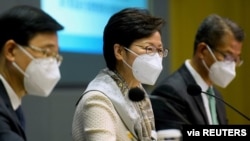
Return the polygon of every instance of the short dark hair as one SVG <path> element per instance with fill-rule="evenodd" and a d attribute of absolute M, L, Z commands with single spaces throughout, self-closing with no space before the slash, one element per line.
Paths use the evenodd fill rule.
<path fill-rule="evenodd" d="M 161 32 L 160 31 L 165 22 L 162 18 L 155 17 L 151 15 L 150 14 L 148 10 L 139 8 L 126 8 L 116 13 L 112 16 L 111 17 L 106 25 L 104 30 L 103 41 L 103 52 L 107 67 L 111 70 L 115 70 L 116 62 L 116 61 L 113 48 L 114 44 L 120 44 L 121 46 L 128 47 L 136 40 L 141 38 L 148 37 L 157 31 Z"/>
<path fill-rule="evenodd" d="M 194 51 L 195 53 L 198 44 L 202 42 L 204 42 L 210 46 L 210 48 L 215 48 L 222 43 L 223 38 L 225 35 L 232 34 L 237 41 L 242 42 L 244 39 L 245 35 L 243 29 L 240 27 L 234 22 L 227 18 L 220 17 L 220 16 L 216 14 L 212 14 L 210 15 L 204 19 L 197 31 L 194 44 Z"/>
<path fill-rule="evenodd" d="M 63 29 L 63 26 L 59 24 L 56 20 L 43 11 L 41 9 L 26 5 L 19 5 L 21 6 L 16 6 L 6 11 L 0 15 L 0 50 L 2 50 L 2 48 L 6 41 L 11 39 L 18 43 L 22 45 L 28 45 L 29 40 L 33 37 L 38 33 L 47 32 L 55 32 Z"/>

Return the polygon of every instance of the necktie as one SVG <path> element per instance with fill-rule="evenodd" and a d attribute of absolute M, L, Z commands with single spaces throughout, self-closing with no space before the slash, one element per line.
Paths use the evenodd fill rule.
<path fill-rule="evenodd" d="M 21 106 L 19 106 L 16 110 L 15 112 L 20 122 L 23 129 L 25 129 L 25 120 Z"/>
<path fill-rule="evenodd" d="M 211 96 L 208 95 L 208 98 L 210 110 L 212 120 L 212 124 L 216 125 L 217 124 L 218 124 L 217 116 L 216 109 L 216 104 L 215 97 Z M 212 87 L 209 87 L 207 91 L 207 93 L 212 94 L 210 95 L 215 95 L 215 94 Z"/>

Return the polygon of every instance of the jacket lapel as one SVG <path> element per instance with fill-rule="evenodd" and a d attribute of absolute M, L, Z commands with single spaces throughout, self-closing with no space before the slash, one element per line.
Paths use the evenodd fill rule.
<path fill-rule="evenodd" d="M 185 65 L 186 64 L 183 64 L 179 71 L 183 78 L 185 82 L 186 86 L 186 87 L 190 84 L 196 84 L 196 82 L 191 74 Z M 207 124 L 209 123 L 208 121 L 206 112 L 203 102 L 201 95 L 197 95 L 199 96 L 191 96 L 195 102 L 195 103 L 197 106 L 203 118 L 205 123 Z"/>

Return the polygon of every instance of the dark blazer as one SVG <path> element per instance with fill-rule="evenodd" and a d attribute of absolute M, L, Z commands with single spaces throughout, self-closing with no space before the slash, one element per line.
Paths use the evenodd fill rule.
<path fill-rule="evenodd" d="M 15 112 L 12 107 L 11 103 L 5 88 L 1 80 L 0 81 L 0 141 L 26 141 L 26 138 L 25 133 L 21 125 Z"/>
<path fill-rule="evenodd" d="M 157 95 L 165 98 L 168 104 L 176 109 L 177 113 L 172 110 L 162 101 L 155 99 L 151 98 L 152 105 L 154 113 L 156 125 L 156 130 L 175 128 L 178 129 L 182 129 L 182 124 L 203 125 L 207 125 L 209 124 L 201 95 L 196 96 L 192 96 L 187 93 L 187 86 L 190 84 L 197 84 L 189 71 L 188 70 L 184 63 L 178 70 L 166 78 L 152 91 L 152 95 Z M 224 103 L 216 99 L 216 107 L 219 124 L 227 124 L 226 113 Z M 215 89 L 215 96 L 222 98 L 221 94 Z M 171 86 L 173 89 L 168 88 Z M 177 116 L 179 114 L 182 116 Z"/>

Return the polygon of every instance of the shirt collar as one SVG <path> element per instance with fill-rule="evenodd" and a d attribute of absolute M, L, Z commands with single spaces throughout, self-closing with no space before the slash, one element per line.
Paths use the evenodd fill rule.
<path fill-rule="evenodd" d="M 201 86 L 202 91 L 205 91 L 206 92 L 208 88 L 209 87 L 206 83 L 202 78 L 198 72 L 191 66 L 190 61 L 188 58 L 185 62 L 185 64 L 187 68 L 195 80 L 198 85 L 199 83 L 200 88 Z"/>
<path fill-rule="evenodd" d="M 14 91 L 2 75 L 0 73 L 0 80 L 2 81 L 5 88 L 10 99 L 11 103 L 13 109 L 16 110 L 21 104 L 21 100 Z"/>

